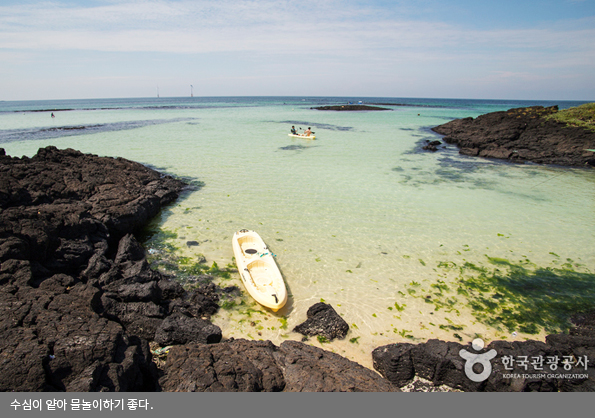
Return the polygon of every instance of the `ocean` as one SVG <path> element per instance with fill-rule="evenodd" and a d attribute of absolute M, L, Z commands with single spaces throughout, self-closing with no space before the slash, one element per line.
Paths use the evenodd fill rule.
<path fill-rule="evenodd" d="M 291 329 L 306 320 L 307 308 L 320 301 L 331 304 L 351 327 L 345 339 L 330 341 L 311 337 L 307 341 L 372 368 L 371 352 L 375 347 L 398 342 L 423 342 L 433 338 L 466 343 L 474 339 L 543 340 L 547 334 L 567 330 L 569 314 L 594 307 L 595 170 L 521 164 L 462 156 L 454 146 L 444 145 L 437 153 L 421 150 L 427 142 L 441 138 L 430 129 L 453 119 L 532 105 L 571 107 L 583 102 L 341 97 L 188 97 L 7 102 L 0 102 L 0 144 L 10 156 L 32 156 L 42 147 L 74 148 L 86 153 L 130 159 L 185 180 L 192 186 L 149 225 L 143 239 L 152 264 L 190 287 L 199 282 L 205 267 L 217 272 L 216 282 L 241 289 L 221 300 L 221 309 L 211 320 L 223 329 L 224 338 L 268 339 L 276 343 L 303 338 Z M 246 293 L 234 268 L 231 240 L 234 231 L 245 228 L 257 231 L 275 255 L 290 294 L 286 307 L 275 314 L 256 304 Z M 341 112 L 313 110 L 314 106 L 359 103 L 384 105 L 389 111 Z M 292 125 L 299 129 L 313 128 L 316 140 L 288 137 Z"/>

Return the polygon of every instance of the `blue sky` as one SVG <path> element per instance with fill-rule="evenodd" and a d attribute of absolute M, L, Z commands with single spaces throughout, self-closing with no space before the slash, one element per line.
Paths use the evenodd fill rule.
<path fill-rule="evenodd" d="M 268 0 L 250 1 L 228 0 L 209 1 L 171 0 L 17 1 L 3 0 L 0 4 L 0 100 L 17 100 L 155 96 L 158 88 L 161 96 L 188 96 L 193 84 L 195 96 L 257 95 L 427 97 L 507 99 L 595 100 L 595 0 L 473 1 L 404 0 L 400 1 Z"/>

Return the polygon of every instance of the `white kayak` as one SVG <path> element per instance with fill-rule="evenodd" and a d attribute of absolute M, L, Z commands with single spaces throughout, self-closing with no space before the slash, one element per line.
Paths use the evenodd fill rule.
<path fill-rule="evenodd" d="M 309 139 L 314 139 L 316 138 L 315 135 L 311 135 L 309 136 L 301 134 L 288 134 L 288 136 L 293 137 Z"/>
<path fill-rule="evenodd" d="M 262 239 L 255 231 L 243 229 L 233 234 L 232 244 L 237 266 L 243 283 L 246 289 L 253 298 L 260 304 L 276 312 L 284 306 L 287 300 L 287 290 L 281 274 L 272 254 Z"/>

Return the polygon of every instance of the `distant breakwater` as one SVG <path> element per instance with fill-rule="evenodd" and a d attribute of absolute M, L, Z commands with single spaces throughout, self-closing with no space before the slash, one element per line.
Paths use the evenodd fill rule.
<path fill-rule="evenodd" d="M 326 111 L 375 111 L 392 110 L 390 109 L 376 106 L 362 105 L 360 104 L 356 105 L 350 104 L 345 105 L 332 105 L 328 106 L 312 107 L 311 109 Z"/>

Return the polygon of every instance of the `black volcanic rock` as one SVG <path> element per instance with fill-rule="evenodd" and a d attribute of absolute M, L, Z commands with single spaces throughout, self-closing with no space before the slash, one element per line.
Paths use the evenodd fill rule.
<path fill-rule="evenodd" d="M 595 132 L 585 128 L 569 126 L 555 120 L 548 120 L 543 117 L 559 111 L 557 106 L 547 107 L 535 106 L 485 114 L 475 118 L 458 119 L 433 128 L 435 132 L 445 136 L 444 141 L 458 146 L 461 154 L 480 157 L 504 159 L 515 162 L 531 162 L 545 164 L 555 164 L 567 166 L 589 166 L 594 154 L 585 149 L 595 149 Z"/>
<path fill-rule="evenodd" d="M 349 330 L 349 325 L 336 312 L 330 304 L 320 302 L 313 305 L 308 309 L 307 314 L 308 319 L 304 322 L 296 326 L 293 331 L 308 336 L 314 336 L 319 335 L 331 340 L 336 338 L 343 339 Z"/>
<path fill-rule="evenodd" d="M 281 357 L 286 385 L 285 390 L 293 392 L 387 392 L 400 391 L 397 387 L 392 385 L 386 380 L 373 371 L 334 353 L 296 341 L 285 341 L 280 345 L 279 350 L 283 356 Z"/>
<path fill-rule="evenodd" d="M 220 342 L 222 336 L 220 328 L 203 319 L 184 315 L 180 313 L 174 313 L 165 319 L 155 333 L 155 341 L 163 346 L 178 344 L 185 344 L 191 342 L 209 343 L 210 344 Z"/>
<path fill-rule="evenodd" d="M 160 383 L 163 391 L 224 392 L 251 391 L 256 392 L 329 392 L 333 391 L 352 392 L 388 392 L 400 390 L 373 371 L 331 352 L 294 341 L 285 341 L 278 347 L 268 341 L 251 341 L 237 339 L 210 345 L 202 344 L 188 344 L 174 347 L 170 350 Z"/>
<path fill-rule="evenodd" d="M 162 275 L 149 269 L 142 249 L 131 234 L 140 228 L 165 205 L 173 201 L 184 187 L 183 183 L 130 161 L 83 154 L 77 151 L 42 148 L 33 158 L 12 158 L 0 152 L 0 360 L 3 372 L 0 376 L 0 391 L 135 391 L 156 389 L 157 373 L 147 344 L 169 313 L 169 302 L 162 294 L 178 297 L 181 293 L 171 287 Z"/>
<path fill-rule="evenodd" d="M 595 313 L 574 316 L 573 321 L 576 325 L 568 334 L 554 334 L 546 337 L 546 342 L 534 341 L 493 341 L 479 353 L 495 350 L 497 355 L 490 361 L 491 373 L 483 382 L 475 382 L 468 378 L 465 372 L 465 361 L 459 353 L 463 349 L 476 354 L 471 344 L 465 345 L 454 342 L 431 340 L 421 344 L 397 343 L 376 348 L 373 353 L 374 368 L 396 386 L 402 387 L 413 380 L 416 375 L 430 381 L 435 385 L 444 385 L 464 391 L 490 391 L 506 392 L 539 391 L 543 392 L 558 391 L 595 391 L 595 368 L 591 360 L 595 355 Z M 534 366 L 535 359 L 542 359 L 543 364 Z M 584 359 L 582 364 L 577 364 L 577 359 Z M 570 359 L 572 363 L 564 364 L 565 359 Z M 517 360 L 529 359 L 525 364 Z M 505 362 L 505 358 L 514 360 Z M 563 373 L 563 377 L 555 376 Z"/>

